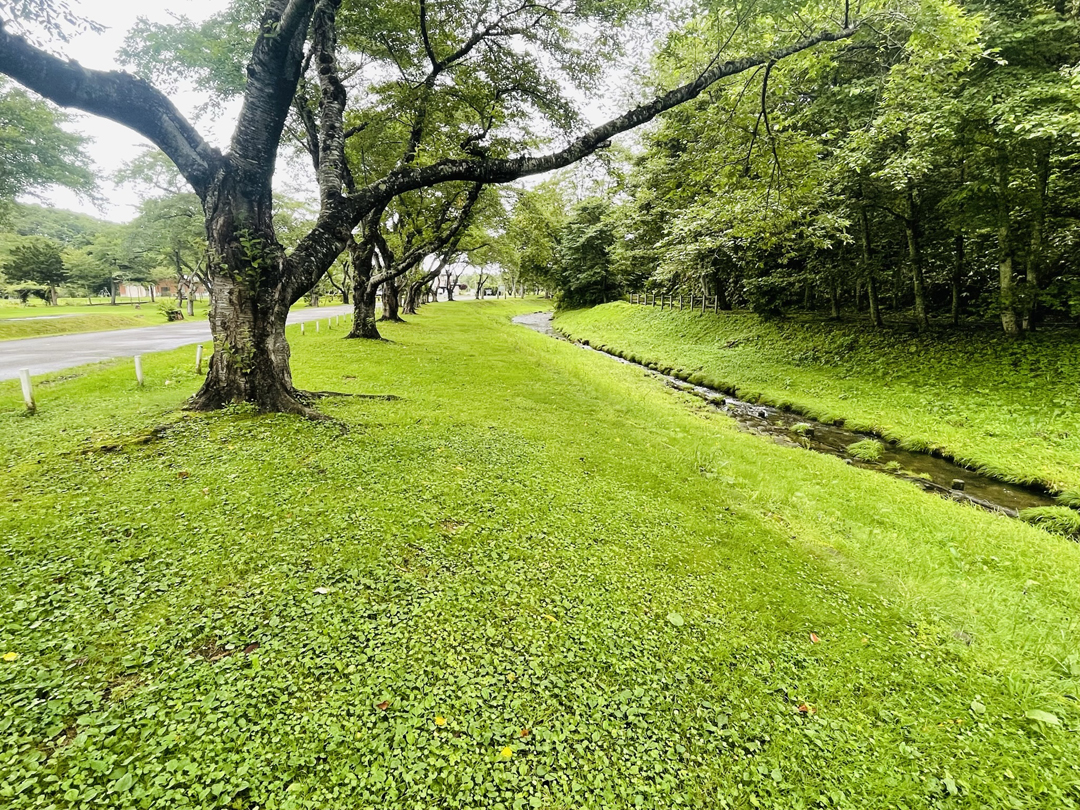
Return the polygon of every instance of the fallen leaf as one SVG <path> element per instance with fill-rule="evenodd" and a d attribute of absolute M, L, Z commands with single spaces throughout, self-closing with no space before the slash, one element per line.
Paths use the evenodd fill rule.
<path fill-rule="evenodd" d="M 805 703 L 801 703 L 798 708 L 798 712 L 805 715 L 813 715 L 817 713 L 817 709 Z"/>
<path fill-rule="evenodd" d="M 684 618 L 680 613 L 672 612 L 667 615 L 667 621 L 674 626 L 679 627 L 683 626 L 685 622 Z"/>
<path fill-rule="evenodd" d="M 817 643 L 821 640 L 820 639 L 815 633 L 811 632 L 810 635 L 810 639 L 812 643 Z"/>
<path fill-rule="evenodd" d="M 376 705 L 376 708 L 380 710 L 380 711 L 384 711 L 388 709 L 389 705 L 389 701 L 384 701 Z"/>
<path fill-rule="evenodd" d="M 3 660 L 9 662 L 18 659 L 19 655 L 17 652 L 8 652 L 3 655 Z"/>
<path fill-rule="evenodd" d="M 183 471 L 178 472 L 178 477 L 181 479 L 187 479 L 191 473 L 185 470 Z"/>
<path fill-rule="evenodd" d="M 557 620 L 553 615 L 549 614 L 544 614 L 543 618 L 544 618 L 551 622 L 556 622 Z"/>
<path fill-rule="evenodd" d="M 508 745 L 501 750 L 500 755 L 503 759 L 510 759 L 513 754 L 513 750 Z"/>
<path fill-rule="evenodd" d="M 257 643 L 252 643 L 246 646 L 243 651 L 246 654 L 250 654 L 256 651 L 260 646 L 260 644 L 256 642 Z"/>
<path fill-rule="evenodd" d="M 522 728 L 520 734 L 521 738 L 525 738 L 529 736 L 531 732 L 529 728 Z"/>
<path fill-rule="evenodd" d="M 330 589 L 323 587 L 315 588 L 313 593 L 321 595 L 325 595 L 330 593 Z"/>
<path fill-rule="evenodd" d="M 434 719 L 435 726 L 442 727 L 446 725 L 446 718 L 442 716 L 436 716 Z"/>

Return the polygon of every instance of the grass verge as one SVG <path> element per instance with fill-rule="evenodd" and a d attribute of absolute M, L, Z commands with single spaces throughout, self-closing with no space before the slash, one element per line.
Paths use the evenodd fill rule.
<path fill-rule="evenodd" d="M 1036 528 L 926 495 L 905 483 L 738 432 L 726 417 L 624 365 L 506 323 L 535 304 L 485 302 L 432 305 L 405 325 L 384 325 L 389 342 L 372 344 L 290 330 L 296 383 L 306 389 L 398 394 L 400 401 L 336 398 L 319 403 L 337 422 L 319 424 L 239 410 L 191 417 L 175 409 L 197 387 L 188 349 L 144 357 L 148 385 L 139 390 L 122 363 L 39 384 L 39 414 L 21 416 L 16 382 L 0 387 L 0 705 L 0 802 L 4 807 L 471 808 L 776 807 L 1076 807 L 1080 801 L 1077 621 L 1080 547 Z"/>
<path fill-rule="evenodd" d="M 911 450 L 934 451 L 1004 481 L 1040 484 L 1066 495 L 1066 502 L 1080 499 L 1080 388 L 1080 335 L 1075 330 L 1031 334 L 1022 342 L 983 332 L 944 332 L 927 335 L 794 318 L 769 320 L 747 313 L 689 313 L 616 303 L 558 315 L 557 326 L 569 335 L 680 374 L 700 384 L 735 392 L 742 398 L 785 407 L 827 423 L 840 418 L 852 429 L 874 433 Z"/>

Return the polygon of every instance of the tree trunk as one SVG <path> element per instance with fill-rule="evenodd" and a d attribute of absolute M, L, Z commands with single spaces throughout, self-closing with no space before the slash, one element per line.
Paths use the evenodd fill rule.
<path fill-rule="evenodd" d="M 875 326 L 879 328 L 883 326 L 883 322 L 881 313 L 876 280 L 872 259 L 871 236 L 869 218 L 865 205 L 859 204 L 859 216 L 861 232 L 860 248 L 862 269 L 867 285 L 868 306 L 871 319 Z"/>
<path fill-rule="evenodd" d="M 997 175 L 998 185 L 997 222 L 999 255 L 998 259 L 1000 288 L 1001 319 L 1004 332 L 1011 336 L 1019 336 L 1021 327 L 1015 307 L 1015 292 L 1013 274 L 1013 252 L 1008 189 L 1009 183 L 1009 167 L 1007 154 L 1002 149 L 998 155 Z"/>
<path fill-rule="evenodd" d="M 374 273 L 375 241 L 371 236 L 372 228 L 378 228 L 380 212 L 365 221 L 364 229 L 367 236 L 361 243 L 351 238 L 347 246 L 353 271 L 353 326 L 346 338 L 382 340 L 376 324 L 376 314 L 378 286 L 372 283 Z"/>
<path fill-rule="evenodd" d="M 215 410 L 231 403 L 252 403 L 259 411 L 293 413 L 311 418 L 320 416 L 301 401 L 301 395 L 293 388 L 285 328 L 289 309 L 309 287 L 300 288 L 288 281 L 288 268 L 283 249 L 276 239 L 272 219 L 271 179 L 245 181 L 238 172 L 225 172 L 210 191 L 204 204 L 207 219 L 208 251 L 207 273 L 212 291 L 209 318 L 215 347 L 204 384 L 187 405 L 191 410 Z"/>
<path fill-rule="evenodd" d="M 155 293 L 154 284 L 151 282 L 148 287 L 149 291 L 150 303 L 155 303 Z"/>
<path fill-rule="evenodd" d="M 929 329 L 929 324 L 926 295 L 926 287 L 920 236 L 920 222 L 913 191 L 909 189 L 907 197 L 908 215 L 904 220 L 910 262 L 912 271 L 914 296 L 915 300 L 914 311 L 917 327 L 920 332 Z"/>
<path fill-rule="evenodd" d="M 1038 314 L 1038 302 L 1043 258 L 1047 192 L 1050 170 L 1050 144 L 1046 141 L 1040 141 L 1036 147 L 1036 181 L 1035 194 L 1032 204 L 1032 220 L 1030 241 L 1026 264 L 1026 286 L 1023 301 L 1023 330 L 1034 330 Z"/>
<path fill-rule="evenodd" d="M 114 307 L 117 303 L 117 285 L 115 279 L 110 279 L 110 304 Z"/>
<path fill-rule="evenodd" d="M 834 281 L 830 281 L 828 287 L 830 306 L 830 317 L 835 320 L 839 320 L 841 315 L 840 309 L 839 292 L 837 286 Z"/>
<path fill-rule="evenodd" d="M 396 279 L 390 279 L 382 284 L 382 314 L 381 321 L 404 322 L 400 316 L 399 311 L 400 304 L 398 283 Z"/>
<path fill-rule="evenodd" d="M 49 285 L 49 300 L 50 304 L 54 307 L 58 305 L 58 296 L 57 289 L 55 285 Z"/>
<path fill-rule="evenodd" d="M 961 288 L 965 258 L 965 241 L 962 233 L 957 233 L 954 237 L 954 261 L 951 279 L 951 318 L 953 326 L 960 326 Z"/>
<path fill-rule="evenodd" d="M 353 327 L 347 338 L 357 338 L 381 340 L 383 336 L 378 332 L 376 313 L 377 307 L 377 289 L 366 289 L 362 292 L 354 289 L 353 304 L 354 313 Z"/>
<path fill-rule="evenodd" d="M 281 296 L 264 299 L 254 296 L 243 282 L 221 275 L 215 278 L 215 295 L 211 300 L 210 321 L 215 344 L 206 380 L 188 406 L 194 410 L 213 410 L 230 403 L 251 402 L 260 410 L 313 415 L 299 400 L 293 387 L 289 361 L 290 349 L 285 336 L 285 323 L 292 302 Z"/>

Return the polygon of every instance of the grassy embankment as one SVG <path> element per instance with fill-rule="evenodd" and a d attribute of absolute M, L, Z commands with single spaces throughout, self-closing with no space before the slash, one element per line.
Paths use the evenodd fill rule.
<path fill-rule="evenodd" d="M 175 409 L 196 386 L 189 349 L 145 357 L 148 386 L 137 390 L 126 363 L 40 386 L 38 415 L 21 416 L 16 383 L 0 383 L 0 592 L 0 802 L 4 807 L 475 808 L 769 807 L 774 808 L 1077 807 L 1080 803 L 1080 659 L 1075 642 L 1080 614 L 1080 547 L 1023 524 L 926 495 L 905 483 L 739 432 L 727 418 L 623 365 L 506 323 L 533 302 L 432 305 L 407 325 L 385 327 L 388 343 L 345 342 L 335 334 L 293 335 L 295 381 L 304 388 L 397 394 L 403 400 L 327 399 L 320 404 L 336 424 L 243 412 L 185 417 Z"/>
<path fill-rule="evenodd" d="M 561 313 L 556 326 L 572 337 L 675 373 L 694 382 L 734 393 L 741 398 L 786 407 L 822 421 L 841 419 L 852 429 L 872 432 L 909 449 L 938 452 L 1002 480 L 1045 485 L 1075 506 L 1080 500 L 1080 333 L 1059 331 L 1033 334 L 1019 342 L 989 332 L 936 332 L 926 337 L 900 331 L 795 318 L 768 320 L 747 313 L 701 314 L 614 303 L 592 309 Z"/>
<path fill-rule="evenodd" d="M 0 340 L 40 337 L 160 325 L 168 322 L 166 317 L 159 309 L 158 304 L 143 303 L 138 310 L 129 305 L 101 306 L 62 304 L 56 307 L 46 306 L 25 306 L 16 305 L 0 306 Z M 206 320 L 207 306 L 206 302 L 197 302 L 195 310 L 194 320 Z"/>
<path fill-rule="evenodd" d="M 40 337 L 160 325 L 168 323 L 166 316 L 160 311 L 157 303 L 152 304 L 144 302 L 138 310 L 126 304 L 116 306 L 67 303 L 62 300 L 59 306 L 25 306 L 13 304 L 5 306 L 0 301 L 0 340 Z M 186 315 L 186 305 L 182 308 L 187 321 L 206 321 L 209 303 L 200 301 L 195 304 L 194 316 Z M 325 298 L 321 306 L 340 305 L 340 299 Z M 293 305 L 292 310 L 308 309 L 307 300 L 302 300 Z"/>

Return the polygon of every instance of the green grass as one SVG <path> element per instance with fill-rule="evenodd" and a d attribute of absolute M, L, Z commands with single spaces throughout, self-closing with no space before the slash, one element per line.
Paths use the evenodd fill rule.
<path fill-rule="evenodd" d="M 291 330 L 295 382 L 306 389 L 399 395 L 402 400 L 326 399 L 319 406 L 337 421 L 322 424 L 237 410 L 193 417 L 176 409 L 197 386 L 189 349 L 144 357 L 148 385 L 138 389 L 125 362 L 37 380 L 39 413 L 23 416 L 15 382 L 0 387 L 0 702 L 0 805 L 9 808 L 670 808 L 1066 808 L 1080 805 L 1078 621 L 1080 546 L 1032 526 L 927 495 L 904 482 L 739 432 L 727 417 L 627 366 L 506 323 L 536 303 L 504 302 L 432 305 L 374 345 Z"/>
<path fill-rule="evenodd" d="M 673 311 L 617 303 L 560 314 L 556 324 L 569 335 L 638 359 L 747 399 L 789 408 L 825 422 L 841 419 L 852 429 L 871 432 L 911 450 L 936 451 L 999 479 L 1020 483 L 1038 483 L 1080 502 L 1080 331 L 1037 332 L 1019 342 L 984 331 L 942 331 L 922 336 L 907 332 L 797 318 L 768 320 L 746 313 L 705 314 Z"/>
<path fill-rule="evenodd" d="M 30 307 L 0 307 L 0 340 L 5 340 L 71 334 L 160 325 L 169 322 L 156 304 L 143 303 L 140 309 L 125 305 L 112 306 L 62 305 L 55 307 L 36 306 Z M 207 315 L 207 303 L 197 302 L 194 319 L 205 320 Z"/>
<path fill-rule="evenodd" d="M 879 459 L 883 448 L 882 443 L 872 439 L 864 439 L 849 445 L 846 449 L 849 455 L 864 461 L 875 461 Z"/>

